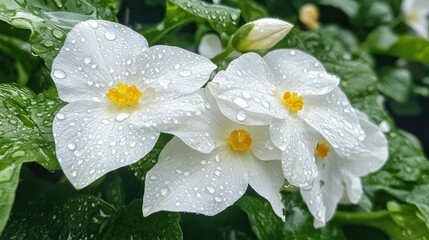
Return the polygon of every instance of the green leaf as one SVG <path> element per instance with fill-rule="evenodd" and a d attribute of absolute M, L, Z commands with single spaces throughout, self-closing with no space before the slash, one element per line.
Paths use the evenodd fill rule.
<path fill-rule="evenodd" d="M 22 206 L 13 213 L 10 221 L 2 237 L 5 239 L 182 239 L 182 233 L 179 225 L 180 215 L 177 213 L 157 213 L 143 219 L 141 208 L 142 204 L 141 200 L 134 201 L 127 206 L 116 209 L 106 202 L 94 196 L 86 195 L 69 198 L 67 201 L 58 203 L 49 203 L 49 205 L 40 205 L 36 202 L 32 202 L 28 205 Z"/>
<path fill-rule="evenodd" d="M 429 230 L 418 209 L 412 205 L 404 204 L 399 204 L 393 201 L 387 202 L 387 210 L 368 213 L 357 213 L 337 212 L 335 218 L 339 222 L 346 224 L 352 224 L 375 227 L 380 229 L 389 234 L 392 239 L 404 240 L 425 239 L 429 234 Z"/>
<path fill-rule="evenodd" d="M 0 34 L 0 53 L 2 61 L 7 60 L 1 65 L 4 66 L 0 71 L 0 82 L 5 83 L 12 83 L 17 82 L 20 86 L 24 86 L 28 82 L 33 66 L 37 61 L 35 57 L 31 55 L 30 48 L 30 44 L 18 38 Z M 12 68 L 10 72 L 5 72 L 8 67 Z"/>
<path fill-rule="evenodd" d="M 329 5 L 340 9 L 350 17 L 352 18 L 355 17 L 359 9 L 359 3 L 355 0 L 339 0 L 341 1 L 335 0 L 320 0 L 318 4 Z"/>
<path fill-rule="evenodd" d="M 165 17 L 162 22 L 155 27 L 138 28 L 137 31 L 143 34 L 147 39 L 150 45 L 154 44 L 171 31 L 175 29 L 191 22 L 202 23 L 208 24 L 211 28 L 220 34 L 223 38 L 228 38 L 237 30 L 237 26 L 240 15 L 240 10 L 216 4 L 210 4 L 197 0 L 168 0 L 167 3 Z"/>
<path fill-rule="evenodd" d="M 378 88 L 383 94 L 389 97 L 398 102 L 405 102 L 407 99 L 411 89 L 412 82 L 411 73 L 407 69 L 401 68 L 381 68 L 378 73 L 380 80 L 380 84 L 379 82 Z"/>
<path fill-rule="evenodd" d="M 365 41 L 364 45 L 369 48 L 372 52 L 382 52 L 387 50 L 393 46 L 397 41 L 398 39 L 398 35 L 392 31 L 392 29 L 386 26 L 381 26 L 377 28 L 372 32 L 371 32 Z"/>
<path fill-rule="evenodd" d="M 265 199 L 246 196 L 242 197 L 236 204 L 247 214 L 253 230 L 258 239 L 286 239 L 309 240 L 321 240 L 346 239 L 338 226 L 333 225 L 329 225 L 324 228 L 316 229 L 313 226 L 313 216 L 308 212 L 307 207 L 301 198 L 299 192 L 288 192 L 284 195 L 285 199 L 284 199 L 286 211 L 286 222 L 283 222 L 272 210 L 271 206 Z"/>
<path fill-rule="evenodd" d="M 268 16 L 268 12 L 267 11 L 263 6 L 252 0 L 238 0 L 237 5 L 241 11 L 242 16 L 245 21 L 247 22 L 267 17 Z"/>
<path fill-rule="evenodd" d="M 6 166 L 0 162 L 0 237 L 4 227 L 5 227 L 11 211 L 15 197 L 15 192 L 19 182 L 19 178 L 21 166 L 21 164 L 10 164 L 12 165 L 7 164 Z"/>
<path fill-rule="evenodd" d="M 27 88 L 20 88 L 13 84 L 0 84 L 0 161 L 4 164 L 10 164 L 22 162 L 36 162 L 48 169 L 59 169 L 55 155 L 52 131 L 52 122 L 56 113 L 64 104 L 57 96 L 56 91 L 53 90 L 37 95 Z"/>
<path fill-rule="evenodd" d="M 145 218 L 142 217 L 142 200 L 135 200 L 129 204 L 126 208 L 119 211 L 116 220 L 106 232 L 103 239 L 162 239 L 166 240 L 175 239 L 182 239 L 182 232 L 179 224 L 180 216 L 178 213 L 161 212 L 153 214 Z"/>
<path fill-rule="evenodd" d="M 0 201 L 0 234 L 4 227 L 14 201 L 15 193 L 19 179 L 19 171 L 23 162 L 36 162 L 48 169 L 58 169 L 59 167 L 55 156 L 53 140 L 51 127 L 53 118 L 56 112 L 63 104 L 58 98 L 55 91 L 48 91 L 43 94 L 37 95 L 26 88 L 20 88 L 13 84 L 0 84 Z"/>
<path fill-rule="evenodd" d="M 99 18 L 113 21 L 117 20 L 115 16 L 118 11 L 119 3 L 114 0 L 92 0 L 70 1 L 58 0 L 52 1 L 34 0 L 30 1 L 4 0 L 0 5 L 0 20 L 4 21 L 15 27 L 31 30 L 31 36 L 29 40 L 33 52 L 41 57 L 49 68 L 62 45 L 68 31 L 76 24 L 85 20 Z"/>
<path fill-rule="evenodd" d="M 388 49 L 384 50 L 380 49 L 372 49 L 372 52 L 379 54 L 383 54 L 403 58 L 408 60 L 417 62 L 425 64 L 429 64 L 429 40 L 422 38 L 414 36 L 400 36 L 395 43 L 391 45 Z"/>
<path fill-rule="evenodd" d="M 205 20 L 214 30 L 220 34 L 226 34 L 230 35 L 234 33 L 237 28 L 238 21 L 240 16 L 240 10 L 221 5 L 215 4 L 208 4 L 198 0 L 168 0 L 169 2 L 190 14 L 198 17 Z"/>
<path fill-rule="evenodd" d="M 364 0 L 360 2 L 360 6 L 358 11 L 356 15 L 352 20 L 354 24 L 360 27 L 370 27 L 383 24 L 383 23 L 387 23 L 393 20 L 394 16 L 393 10 L 390 4 L 385 1 L 375 0 Z"/>

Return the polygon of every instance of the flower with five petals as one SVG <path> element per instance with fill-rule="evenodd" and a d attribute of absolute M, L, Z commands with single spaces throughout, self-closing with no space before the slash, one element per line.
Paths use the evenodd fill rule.
<path fill-rule="evenodd" d="M 349 156 L 346 157 L 331 145 L 320 135 L 317 145 L 314 152 L 317 166 L 319 173 L 311 189 L 300 189 L 301 194 L 314 218 L 314 227 L 323 227 L 334 215 L 337 205 L 344 196 L 348 202 L 357 204 L 363 192 L 360 177 L 376 171 L 381 168 L 388 158 L 388 152 L 387 141 L 380 128 L 369 121 L 363 113 L 358 112 L 360 119 L 360 123 L 367 137 L 357 146 L 357 151 Z"/>
<path fill-rule="evenodd" d="M 320 62 L 313 57 L 298 50 L 288 49 L 273 51 L 262 57 L 254 53 L 245 54 L 230 63 L 227 69 L 218 73 L 208 87 L 216 100 L 222 113 L 232 120 L 247 125 L 269 125 L 271 140 L 282 152 L 282 165 L 285 178 L 294 186 L 309 188 L 318 174 L 313 152 L 317 142 L 317 137 L 312 130 L 316 130 L 333 146 L 340 149 L 347 154 L 351 153 L 364 137 L 358 118 L 346 97 L 337 86 L 339 82 L 339 78 L 326 72 Z"/>
<path fill-rule="evenodd" d="M 145 38 L 128 28 L 119 24 L 100 20 L 89 20 L 78 24 L 70 31 L 60 52 L 53 62 L 51 75 L 57 87 L 60 99 L 69 103 L 58 112 L 53 124 L 53 130 L 58 160 L 64 172 L 72 184 L 78 189 L 86 186 L 106 173 L 120 167 L 134 163 L 147 154 L 153 147 L 161 131 L 181 121 L 191 115 L 201 112 L 203 101 L 199 95 L 194 94 L 208 79 L 215 66 L 208 59 L 175 47 L 163 46 L 154 46 L 149 48 Z"/>
<path fill-rule="evenodd" d="M 258 193 L 269 201 L 275 213 L 283 219 L 283 206 L 279 192 L 284 180 L 281 168 L 280 157 L 280 151 L 270 142 L 268 126 L 245 126 L 227 119 L 219 110 L 216 102 L 208 92 L 204 95 L 204 90 L 200 90 L 202 97 L 206 98 L 206 111 L 199 116 L 188 119 L 184 122 L 167 131 L 176 135 L 164 148 L 159 157 L 158 162 L 147 174 L 145 185 L 143 208 L 144 217 L 158 211 L 179 211 L 201 213 L 207 215 L 215 215 L 230 206 L 242 196 L 249 185 Z"/>

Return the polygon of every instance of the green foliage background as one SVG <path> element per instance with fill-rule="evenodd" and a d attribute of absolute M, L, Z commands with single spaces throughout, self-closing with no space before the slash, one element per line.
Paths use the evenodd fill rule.
<path fill-rule="evenodd" d="M 0 239 L 257 239 L 429 239 L 429 163 L 420 144 L 414 136 L 398 128 L 382 100 L 386 102 L 395 115 L 419 114 L 422 110 L 421 102 L 426 102 L 429 95 L 429 41 L 415 36 L 402 22 L 399 0 L 223 0 L 221 6 L 198 0 L 164 0 L 126 1 L 123 8 L 117 0 L 81 0 L 77 1 L 55 0 L 2 0 L 0 6 L 0 129 Z M 83 190 L 75 190 L 60 171 L 55 155 L 51 126 L 54 115 L 65 104 L 59 100 L 50 75 L 50 67 L 66 36 L 74 24 L 89 19 L 102 19 L 116 21 L 120 10 L 122 23 L 129 24 L 152 44 L 175 45 L 196 52 L 201 36 L 212 31 L 220 36 L 225 46 L 239 27 L 249 21 L 268 16 L 281 18 L 295 24 L 293 31 L 274 48 L 299 48 L 319 58 L 330 73 L 336 74 L 342 79 L 341 86 L 355 107 L 368 114 L 375 123 L 385 122 L 391 127 L 388 133 L 390 159 L 383 169 L 363 179 L 365 194 L 358 206 L 340 206 L 335 218 L 324 228 L 317 230 L 312 227 L 313 220 L 295 188 L 285 187 L 282 191 L 286 208 L 286 224 L 277 218 L 266 201 L 255 194 L 251 189 L 236 204 L 217 216 L 209 217 L 193 214 L 160 212 L 143 219 L 141 209 L 145 173 L 156 163 L 160 150 L 172 137 L 163 134 L 154 149 L 138 163 L 108 174 Z M 321 10 L 321 28 L 308 32 L 298 19 L 299 8 L 308 1 L 316 4 Z M 224 69 L 232 58 L 221 58 L 214 62 Z"/>

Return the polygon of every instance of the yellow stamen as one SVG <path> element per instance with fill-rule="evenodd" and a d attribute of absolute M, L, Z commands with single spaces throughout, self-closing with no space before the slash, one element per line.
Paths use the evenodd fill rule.
<path fill-rule="evenodd" d="M 284 102 L 289 109 L 296 112 L 297 111 L 302 110 L 304 104 L 303 101 L 303 97 L 299 95 L 295 92 L 293 92 L 285 91 L 283 97 Z"/>
<path fill-rule="evenodd" d="M 231 132 L 228 140 L 230 145 L 233 150 L 243 152 L 247 151 L 251 146 L 252 142 L 252 138 L 250 133 L 247 131 L 243 129 L 232 130 Z"/>
<path fill-rule="evenodd" d="M 318 157 L 322 159 L 326 158 L 331 150 L 326 141 L 322 141 L 318 143 L 315 150 L 315 153 Z"/>
<path fill-rule="evenodd" d="M 128 106 L 132 106 L 138 103 L 139 100 L 142 95 L 142 91 L 141 93 L 138 88 L 134 85 L 130 86 L 127 85 L 129 84 L 118 83 L 116 88 L 113 88 L 109 89 L 109 91 L 106 95 L 111 101 L 121 107 Z"/>

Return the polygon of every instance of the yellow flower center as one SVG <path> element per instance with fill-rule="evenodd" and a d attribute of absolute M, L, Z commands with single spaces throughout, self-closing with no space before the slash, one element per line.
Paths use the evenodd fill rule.
<path fill-rule="evenodd" d="M 288 91 L 284 92 L 283 97 L 284 102 L 289 109 L 295 112 L 301 110 L 302 110 L 304 104 L 303 101 L 303 97 L 299 95 L 295 92 L 291 92 Z"/>
<path fill-rule="evenodd" d="M 129 84 L 118 83 L 116 87 L 117 88 L 113 88 L 109 89 L 109 91 L 106 95 L 111 101 L 121 107 L 128 106 L 132 106 L 138 103 L 139 100 L 142 95 L 142 91 L 141 93 L 138 88 L 134 85 L 130 86 L 127 85 Z"/>
<path fill-rule="evenodd" d="M 315 150 L 315 154 L 320 158 L 322 159 L 326 158 L 331 150 L 326 141 L 323 141 L 318 143 Z"/>
<path fill-rule="evenodd" d="M 230 145 L 233 150 L 243 152 L 247 151 L 251 146 L 252 142 L 252 138 L 250 133 L 247 131 L 243 129 L 238 129 L 231 131 L 231 132 L 228 140 Z"/>

